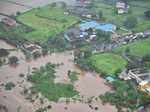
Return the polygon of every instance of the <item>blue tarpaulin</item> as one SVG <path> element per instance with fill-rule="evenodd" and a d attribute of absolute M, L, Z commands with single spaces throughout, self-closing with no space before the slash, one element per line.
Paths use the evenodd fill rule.
<path fill-rule="evenodd" d="M 98 30 L 107 31 L 114 32 L 116 30 L 116 26 L 110 23 L 99 23 L 95 21 L 88 21 L 90 22 L 85 22 L 80 24 L 80 29 L 84 31 L 90 28 L 93 28 Z"/>

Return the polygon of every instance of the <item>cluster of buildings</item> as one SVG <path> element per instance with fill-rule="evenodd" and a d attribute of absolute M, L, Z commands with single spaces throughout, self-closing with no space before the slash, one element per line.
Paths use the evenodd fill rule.
<path fill-rule="evenodd" d="M 128 12 L 129 10 L 129 6 L 126 1 L 122 0 L 120 0 L 116 2 L 117 13 L 119 14 L 123 14 Z"/>
<path fill-rule="evenodd" d="M 22 47 L 22 49 L 23 49 L 27 52 L 32 55 L 32 54 L 37 53 L 42 54 L 42 47 L 36 44 L 32 43 L 24 43 Z"/>
<path fill-rule="evenodd" d="M 96 38 L 97 36 L 96 30 L 100 30 L 106 32 L 114 32 L 116 30 L 116 26 L 112 24 L 108 23 L 100 23 L 96 21 L 83 21 L 79 26 L 79 27 L 69 29 L 69 30 L 65 32 L 64 37 L 70 42 L 74 42 L 86 39 L 87 40 L 92 40 Z"/>
<path fill-rule="evenodd" d="M 128 70 L 130 71 L 124 70 L 119 76 L 119 78 L 125 80 L 130 80 L 134 79 L 137 83 L 138 85 L 138 89 L 142 91 L 148 93 L 146 94 L 150 95 L 150 71 L 144 72 L 142 71 L 144 70 L 139 69 L 135 69 L 133 70 Z"/>

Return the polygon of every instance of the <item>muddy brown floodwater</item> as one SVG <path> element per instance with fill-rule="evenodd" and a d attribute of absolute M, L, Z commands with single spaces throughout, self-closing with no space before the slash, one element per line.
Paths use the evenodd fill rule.
<path fill-rule="evenodd" d="M 24 61 L 24 57 L 23 53 L 19 50 L 18 51 L 14 51 L 9 54 L 14 55 L 16 55 L 21 60 L 19 65 L 15 68 L 10 67 L 9 65 L 5 65 L 0 68 L 0 84 L 5 84 L 8 82 L 13 82 L 16 86 L 10 91 L 5 91 L 4 86 L 0 86 L 0 104 L 6 105 L 7 109 L 8 108 L 9 112 L 17 112 L 17 109 L 20 109 L 20 112 L 33 112 L 37 109 L 39 108 L 50 104 L 53 108 L 48 111 L 51 112 L 97 112 L 95 111 L 102 112 L 117 112 L 116 108 L 115 107 L 108 104 L 104 105 L 103 106 L 100 100 L 92 102 L 91 105 L 93 106 L 91 109 L 87 103 L 77 101 L 75 102 L 71 102 L 68 104 L 64 103 L 66 102 L 61 102 L 61 101 L 57 103 L 50 102 L 46 100 L 44 104 L 42 106 L 40 103 L 39 99 L 32 103 L 25 99 L 25 97 L 20 93 L 22 92 L 24 87 L 28 88 L 29 87 L 31 86 L 31 83 L 27 82 L 25 78 L 21 78 L 19 75 L 23 73 L 26 78 L 27 73 L 32 71 L 32 68 L 39 68 L 49 62 L 56 64 L 61 64 L 56 70 L 56 80 L 55 78 L 56 83 L 67 83 L 69 80 L 67 75 L 68 71 L 68 70 L 75 71 L 79 73 L 82 73 L 79 77 L 78 81 L 75 82 L 74 86 L 79 93 L 81 95 L 85 97 L 97 96 L 101 94 L 103 94 L 108 91 L 110 91 L 110 88 L 106 85 L 105 84 L 105 80 L 99 77 L 98 78 L 98 74 L 90 72 L 83 72 L 77 67 L 75 65 L 73 61 L 74 57 L 73 55 L 73 51 L 68 51 L 61 53 L 54 53 L 45 57 L 42 57 L 36 60 L 29 62 Z M 0 45 L 3 45 L 4 48 L 9 49 L 13 48 L 14 49 L 15 48 L 2 41 L 0 41 Z M 92 109 L 92 108 L 96 108 L 94 107 L 98 108 L 98 110 Z M 3 47 L 1 46 L 0 46 L 1 49 Z"/>

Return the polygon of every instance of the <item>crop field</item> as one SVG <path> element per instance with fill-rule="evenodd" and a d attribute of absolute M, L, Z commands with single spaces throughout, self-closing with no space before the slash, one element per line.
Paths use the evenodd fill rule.
<path fill-rule="evenodd" d="M 33 41 L 42 41 L 46 40 L 52 36 L 54 36 L 59 33 L 64 31 L 65 30 L 69 27 L 76 23 L 77 23 L 78 19 L 77 17 L 70 15 L 66 15 L 64 14 L 64 10 L 59 8 L 53 8 L 49 6 L 47 6 L 40 8 L 31 10 L 31 11 L 26 12 L 18 16 L 17 19 L 18 20 L 24 24 L 34 29 L 33 31 L 26 34 L 25 37 L 27 39 Z"/>
<path fill-rule="evenodd" d="M 129 54 L 133 56 L 137 56 L 141 57 L 147 54 L 150 54 L 150 39 L 144 39 L 146 40 L 141 40 L 127 45 L 123 45 L 113 50 L 116 52 L 121 54 L 121 53 L 125 51 L 126 48 L 129 48 L 130 52 L 129 50 Z"/>
<path fill-rule="evenodd" d="M 95 9 L 98 13 L 98 11 L 102 11 L 103 13 L 103 17 L 104 17 L 106 21 L 111 22 L 121 27 L 123 27 L 123 23 L 126 18 L 126 17 L 131 16 L 137 17 L 138 21 L 138 23 L 136 27 L 130 30 L 137 31 L 135 32 L 143 31 L 150 28 L 150 21 L 144 17 L 144 12 L 148 10 L 149 8 L 150 1 L 148 1 L 148 0 L 144 2 L 144 5 L 142 1 L 142 4 L 141 1 L 135 1 L 129 2 L 130 7 L 129 12 L 130 13 L 119 15 L 117 14 L 116 10 L 115 5 L 111 5 L 107 4 L 102 0 L 101 0 L 97 2 L 96 3 Z"/>
<path fill-rule="evenodd" d="M 99 73 L 103 73 L 107 75 L 116 75 L 115 73 L 118 71 L 123 69 L 123 67 L 124 69 L 127 63 L 126 60 L 124 60 L 121 56 L 110 53 L 105 53 L 103 54 L 97 54 L 93 55 L 88 59 L 90 60 L 89 63 L 92 68 L 97 72 Z"/>

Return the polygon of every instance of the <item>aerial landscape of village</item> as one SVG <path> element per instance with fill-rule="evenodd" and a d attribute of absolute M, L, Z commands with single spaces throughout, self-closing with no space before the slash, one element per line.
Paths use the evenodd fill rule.
<path fill-rule="evenodd" d="M 0 112 L 150 112 L 150 0 L 0 0 Z"/>

